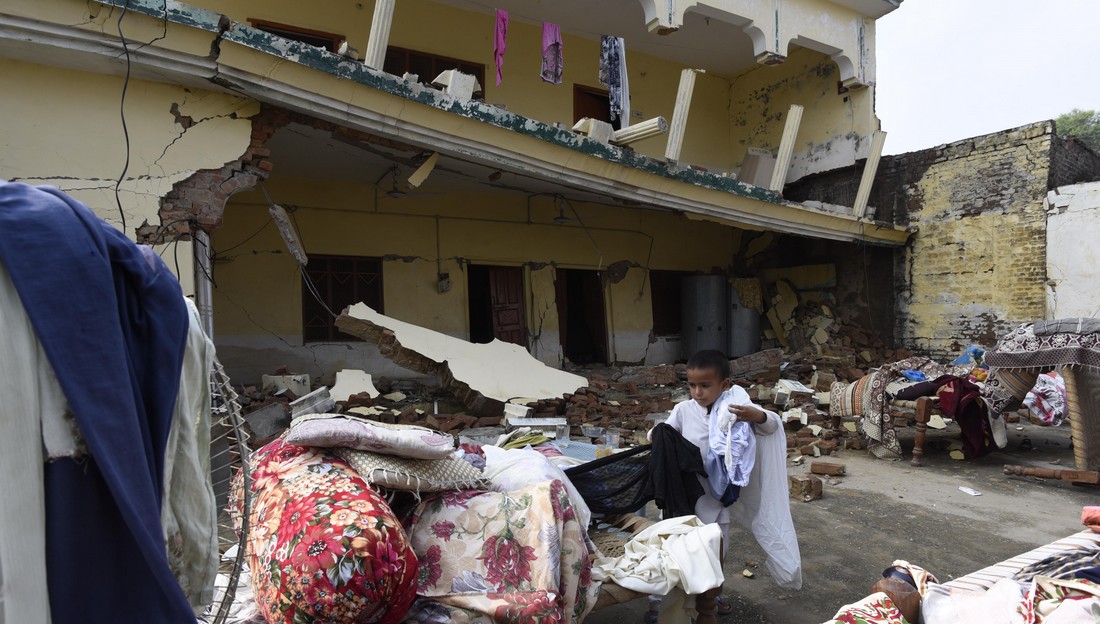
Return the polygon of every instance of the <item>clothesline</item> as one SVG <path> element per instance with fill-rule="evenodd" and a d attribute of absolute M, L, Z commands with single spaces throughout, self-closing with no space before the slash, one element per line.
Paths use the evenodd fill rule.
<path fill-rule="evenodd" d="M 569 28 L 563 35 L 583 35 L 598 42 L 601 36 L 605 35 L 624 36 L 615 32 L 599 32 L 573 28 Z M 510 9 L 507 9 L 511 18 L 533 25 L 538 25 L 548 21 L 554 21 L 542 18 L 514 12 Z M 669 49 L 694 51 L 698 51 L 697 47 L 685 45 L 683 46 L 649 40 L 646 45 L 653 45 Z M 469 4 L 478 6 L 488 10 L 490 19 L 497 6 L 475 0 L 465 0 Z"/>

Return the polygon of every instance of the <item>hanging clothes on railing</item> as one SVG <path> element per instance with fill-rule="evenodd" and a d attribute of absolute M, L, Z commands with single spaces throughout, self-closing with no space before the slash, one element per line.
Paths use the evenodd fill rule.
<path fill-rule="evenodd" d="M 542 33 L 542 61 L 540 75 L 544 81 L 554 84 L 561 84 L 563 68 L 562 41 L 560 29 L 560 24 L 544 22 Z"/>
<path fill-rule="evenodd" d="M 508 11 L 500 9 L 496 9 L 495 16 L 494 43 L 494 59 L 496 71 L 496 85 L 499 86 L 502 81 L 503 75 L 502 71 L 504 55 L 506 50 L 506 40 L 509 17 Z"/>
<path fill-rule="evenodd" d="M 619 119 L 621 129 L 629 126 L 630 106 L 630 101 L 625 52 L 625 44 L 623 38 L 605 35 L 601 37 L 601 49 L 599 79 L 600 83 L 609 89 L 610 111 L 610 117 L 612 121 Z"/>

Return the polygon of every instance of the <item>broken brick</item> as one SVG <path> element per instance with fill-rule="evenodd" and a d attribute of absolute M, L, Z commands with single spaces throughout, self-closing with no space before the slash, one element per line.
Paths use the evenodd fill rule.
<path fill-rule="evenodd" d="M 841 476 L 845 475 L 846 467 L 843 463 L 823 461 L 813 461 L 810 465 L 810 469 L 811 473 L 819 475 L 837 476 Z"/>
<path fill-rule="evenodd" d="M 790 483 L 790 498 L 797 500 L 801 500 L 807 502 L 820 499 L 823 493 L 822 481 L 818 477 L 811 475 L 800 476 L 796 475 L 791 475 L 789 479 Z"/>

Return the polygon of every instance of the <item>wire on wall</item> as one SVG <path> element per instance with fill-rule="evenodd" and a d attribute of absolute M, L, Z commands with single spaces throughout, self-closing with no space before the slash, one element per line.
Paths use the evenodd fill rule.
<path fill-rule="evenodd" d="M 127 40 L 123 34 L 122 23 L 131 2 L 126 0 L 117 20 L 116 27 L 124 52 L 126 63 L 126 70 L 120 98 L 120 116 L 125 142 L 125 159 L 124 166 L 114 187 L 114 194 L 121 222 L 122 230 L 125 234 L 127 228 L 127 223 L 120 197 L 120 187 L 127 174 L 129 168 L 131 147 L 125 113 L 125 102 L 131 74 L 131 58 Z"/>

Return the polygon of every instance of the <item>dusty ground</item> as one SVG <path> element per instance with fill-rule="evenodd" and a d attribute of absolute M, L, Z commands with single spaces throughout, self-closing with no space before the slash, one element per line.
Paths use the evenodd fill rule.
<path fill-rule="evenodd" d="M 900 434 L 907 461 L 893 463 L 875 459 L 862 451 L 843 451 L 831 460 L 846 463 L 847 477 L 825 481 L 823 499 L 806 503 L 792 501 L 791 508 L 802 554 L 804 585 L 800 592 L 778 589 L 761 564 L 752 580 L 740 575 L 747 561 L 763 562 L 764 556 L 749 533 L 736 526 L 731 530 L 731 551 L 726 563 L 726 594 L 736 606 L 733 615 L 718 618 L 723 624 L 748 623 L 799 624 L 828 621 L 840 606 L 865 596 L 884 568 L 897 558 L 923 566 L 945 582 L 1080 530 L 1081 506 L 1100 504 L 1100 488 L 1075 486 L 1065 482 L 1006 476 L 1002 471 L 1003 464 L 1074 468 L 1069 426 L 1045 429 L 1025 422 L 1009 426 L 1008 448 L 976 461 L 955 461 L 948 457 L 946 444 L 959 439 L 957 426 L 930 432 L 923 468 L 911 468 L 908 458 L 913 432 L 907 429 Z M 647 607 L 645 599 L 595 612 L 585 621 L 589 624 L 639 624 Z M 788 466 L 791 474 L 807 474 L 808 466 Z M 961 485 L 980 491 L 982 496 L 971 496 L 958 490 Z"/>

